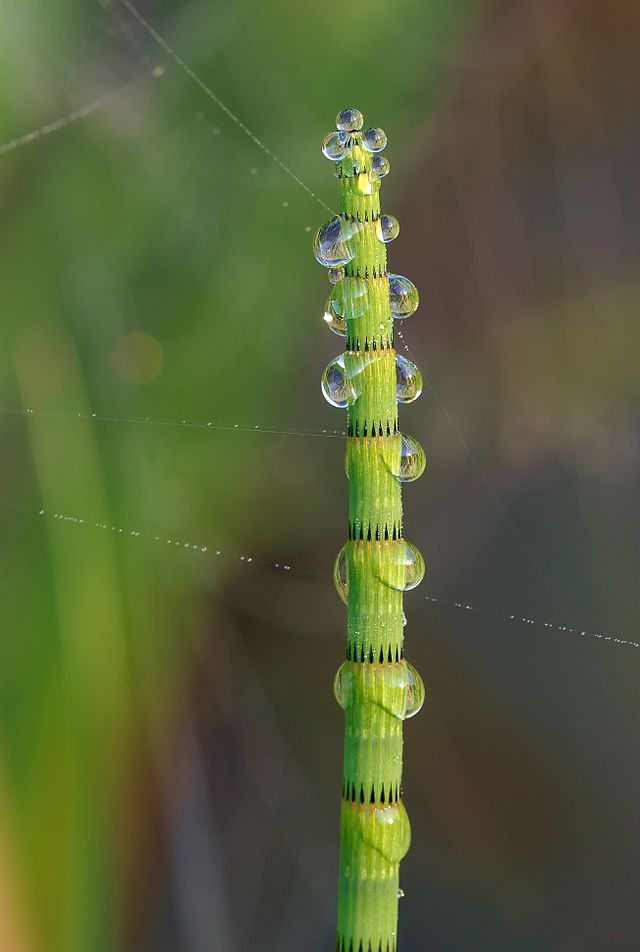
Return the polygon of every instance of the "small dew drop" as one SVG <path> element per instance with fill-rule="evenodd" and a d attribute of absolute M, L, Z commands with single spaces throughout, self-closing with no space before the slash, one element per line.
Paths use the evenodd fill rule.
<path fill-rule="evenodd" d="M 385 213 L 381 215 L 377 222 L 376 228 L 378 239 L 384 243 L 388 243 L 395 239 L 398 235 L 400 230 L 400 225 L 397 219 L 393 216 Z"/>
<path fill-rule="evenodd" d="M 326 136 L 322 143 L 322 151 L 325 157 L 335 162 L 340 161 L 350 150 L 350 137 L 346 131 L 333 131 Z"/>
<path fill-rule="evenodd" d="M 403 319 L 408 317 L 415 312 L 419 304 L 419 294 L 417 289 L 413 283 L 407 278 L 401 275 L 393 274 L 389 274 L 388 278 L 389 282 L 389 292 L 390 306 L 393 316 L 397 319 Z"/>
<path fill-rule="evenodd" d="M 400 888 L 398 888 L 397 895 L 398 899 L 403 898 L 404 898 L 405 894 L 404 890 Z"/>
<path fill-rule="evenodd" d="M 402 403 L 410 403 L 416 400 L 422 392 L 423 386 L 423 380 L 422 375 L 416 365 L 403 355 L 396 354 L 396 391 L 398 401 Z"/>
<path fill-rule="evenodd" d="M 390 163 L 387 157 L 379 154 L 373 156 L 372 163 L 372 171 L 380 178 L 386 177 L 390 170 Z"/>
<path fill-rule="evenodd" d="M 387 137 L 384 131 L 378 127 L 373 127 L 366 130 L 363 135 L 363 144 L 368 151 L 375 153 L 382 151 L 387 146 Z"/>
<path fill-rule="evenodd" d="M 348 132 L 358 131 L 362 128 L 364 120 L 363 114 L 357 108 L 346 108 L 339 113 L 336 118 L 336 126 L 339 131 Z"/>
<path fill-rule="evenodd" d="M 410 436 L 402 434 L 399 448 L 396 443 L 390 442 L 385 452 L 384 459 L 389 471 L 400 482 L 410 482 L 419 478 L 425 470 L 426 464 L 426 457 L 423 449 L 417 440 Z"/>

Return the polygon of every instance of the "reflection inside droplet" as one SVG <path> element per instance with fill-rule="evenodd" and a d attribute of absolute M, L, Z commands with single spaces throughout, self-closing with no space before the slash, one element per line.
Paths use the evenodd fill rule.
<path fill-rule="evenodd" d="M 410 403 L 417 399 L 422 392 L 423 386 L 423 381 L 422 374 L 414 363 L 402 355 L 396 354 L 396 392 L 398 401 L 402 403 Z"/>

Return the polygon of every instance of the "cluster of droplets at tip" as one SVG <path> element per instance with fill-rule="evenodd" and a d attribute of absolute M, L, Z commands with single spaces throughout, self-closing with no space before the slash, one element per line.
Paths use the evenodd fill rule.
<path fill-rule="evenodd" d="M 345 350 L 328 364 L 320 380 L 323 396 L 333 406 L 347 410 L 347 440 L 345 467 L 349 485 L 348 539 L 334 563 L 334 584 L 347 609 L 347 654 L 334 679 L 334 694 L 346 717 L 338 915 L 338 949 L 365 948 L 395 950 L 399 863 L 409 847 L 410 827 L 401 797 L 402 723 L 422 709 L 426 691 L 418 671 L 405 660 L 403 594 L 421 583 L 426 568 L 420 551 L 404 538 L 402 515 L 402 485 L 420 478 L 426 466 L 425 453 L 417 440 L 399 431 L 397 405 L 416 401 L 423 389 L 422 375 L 414 363 L 394 350 L 394 324 L 415 314 L 419 303 L 419 294 L 411 279 L 387 270 L 387 245 L 399 235 L 399 220 L 380 209 L 380 186 L 391 167 L 383 153 L 388 137 L 380 127 L 364 128 L 363 113 L 350 107 L 337 115 L 336 128 L 323 139 L 322 152 L 332 163 L 338 182 L 340 212 L 319 228 L 314 239 L 314 256 L 327 270 L 331 287 L 322 316 L 330 331 L 345 340 Z"/>

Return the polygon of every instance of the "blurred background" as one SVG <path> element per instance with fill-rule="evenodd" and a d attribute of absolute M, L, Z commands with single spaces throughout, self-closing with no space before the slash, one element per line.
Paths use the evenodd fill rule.
<path fill-rule="evenodd" d="M 331 694 L 331 679 L 343 656 L 346 617 L 328 576 L 347 529 L 343 457 L 342 414 L 323 402 L 317 385 L 324 366 L 342 347 L 321 322 L 329 286 L 310 249 L 313 232 L 329 215 L 229 119 L 118 0 L 3 3 L 0 54 L 0 944 L 1 952 L 318 952 L 333 948 L 343 717 Z M 401 331 L 429 385 L 400 422 L 428 451 L 428 473 L 406 491 L 406 533 L 427 557 L 427 578 L 407 599 L 407 654 L 428 685 L 425 709 L 406 728 L 405 795 L 414 843 L 402 867 L 401 950 L 627 952 L 640 949 L 638 818 L 639 650 L 545 626 L 546 622 L 638 641 L 640 192 L 638 7 L 623 0 L 408 0 L 310 4 L 140 0 L 140 11 L 210 87 L 329 207 L 336 204 L 336 181 L 318 146 L 340 107 L 355 105 L 388 132 L 391 167 L 382 203 L 402 221 L 402 235 L 389 247 L 391 268 L 415 280 L 422 306 Z M 15 140 L 87 105 L 89 114 L 21 144 Z M 449 607 L 458 600 L 499 614 Z"/>

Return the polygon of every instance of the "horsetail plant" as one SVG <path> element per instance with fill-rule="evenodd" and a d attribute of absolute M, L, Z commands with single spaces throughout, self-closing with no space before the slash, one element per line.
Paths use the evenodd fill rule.
<path fill-rule="evenodd" d="M 348 610 L 346 658 L 334 680 L 334 695 L 345 712 L 344 768 L 340 828 L 337 952 L 396 952 L 400 862 L 410 846 L 410 825 L 402 799 L 402 722 L 420 710 L 424 700 L 424 682 L 404 657 L 403 592 L 420 584 L 425 566 L 419 551 L 403 538 L 401 484 L 419 478 L 425 467 L 425 454 L 417 441 L 399 432 L 397 403 L 410 403 L 422 393 L 422 378 L 415 364 L 394 350 L 394 320 L 409 317 L 418 307 L 418 291 L 409 279 L 387 272 L 386 245 L 399 234 L 399 223 L 393 216 L 380 212 L 380 180 L 389 172 L 389 162 L 381 153 L 388 139 L 379 127 L 362 131 L 363 117 L 357 109 L 345 109 L 337 116 L 337 129 L 324 139 L 321 150 L 334 164 L 339 194 L 339 214 L 320 228 L 313 243 L 316 259 L 328 269 L 332 288 L 323 319 L 334 333 L 346 338 L 346 351 L 330 363 L 322 376 L 322 392 L 331 405 L 347 409 L 347 441 L 345 467 L 349 482 L 348 540 L 337 557 L 334 569 L 335 585 Z"/>

